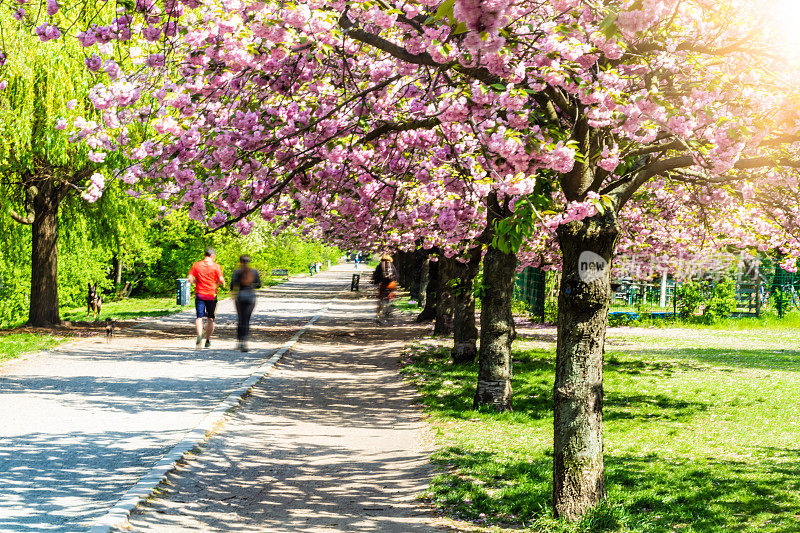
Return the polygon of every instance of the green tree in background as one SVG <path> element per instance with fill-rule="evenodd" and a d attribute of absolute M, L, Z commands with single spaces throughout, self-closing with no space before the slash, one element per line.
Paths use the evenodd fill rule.
<path fill-rule="evenodd" d="M 4 12 L 0 17 L 0 37 L 6 57 L 3 79 L 7 86 L 0 94 L 0 199 L 8 216 L 18 223 L 31 226 L 29 325 L 46 325 L 59 323 L 58 259 L 59 211 L 65 199 L 79 191 L 100 167 L 99 161 L 90 161 L 87 147 L 70 143 L 64 120 L 77 112 L 88 113 L 87 96 L 92 81 L 84 64 L 85 51 L 76 40 L 63 39 L 57 42 L 43 43 Z"/>
<path fill-rule="evenodd" d="M 184 210 L 153 221 L 147 231 L 146 242 L 152 249 L 132 262 L 130 266 L 131 274 L 137 277 L 136 293 L 145 295 L 162 294 L 174 290 L 175 279 L 185 277 L 192 263 L 201 259 L 204 248 L 211 246 L 217 250 L 217 261 L 227 275 L 238 266 L 239 255 L 246 254 L 251 256 L 253 266 L 266 275 L 273 269 L 286 269 L 292 272 L 305 272 L 310 263 L 331 261 L 335 262 L 343 254 L 339 249 L 289 231 L 281 231 L 279 225 L 256 219 L 252 233 L 243 237 L 230 230 L 206 233 L 204 226 L 190 219 Z"/>

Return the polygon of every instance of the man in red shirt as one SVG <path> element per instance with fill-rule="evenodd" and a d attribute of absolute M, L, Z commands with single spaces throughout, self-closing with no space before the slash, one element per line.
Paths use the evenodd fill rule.
<path fill-rule="evenodd" d="M 216 254 L 214 248 L 206 248 L 204 255 L 204 259 L 194 263 L 188 275 L 188 280 L 195 285 L 196 329 L 197 332 L 196 347 L 199 350 L 202 346 L 203 332 L 203 318 L 207 317 L 207 324 L 205 330 L 205 347 L 210 348 L 210 338 L 214 329 L 215 312 L 217 303 L 217 290 L 219 285 L 225 285 L 222 269 L 215 261 Z"/>

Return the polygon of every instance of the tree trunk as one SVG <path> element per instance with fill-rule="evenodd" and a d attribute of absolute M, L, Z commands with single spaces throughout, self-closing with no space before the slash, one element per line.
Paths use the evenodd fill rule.
<path fill-rule="evenodd" d="M 405 270 L 406 265 L 405 262 L 405 253 L 401 251 L 396 251 L 393 256 L 393 263 L 397 273 L 398 278 L 397 280 L 398 284 L 402 287 L 404 286 Z"/>
<path fill-rule="evenodd" d="M 416 319 L 417 322 L 427 322 L 435 319 L 436 315 L 436 308 L 438 300 L 439 280 L 439 261 L 430 261 L 430 253 L 429 255 L 427 282 L 425 289 L 425 304 L 423 309 Z M 436 252 L 431 251 L 431 254 Z"/>
<path fill-rule="evenodd" d="M 423 277 L 427 275 L 427 265 L 428 255 L 426 250 L 422 249 L 422 242 L 417 240 L 417 247 L 411 255 L 412 265 L 412 278 L 409 290 L 410 299 L 416 301 L 420 307 L 424 307 L 424 302 L 420 303 L 421 299 L 420 288 Z"/>
<path fill-rule="evenodd" d="M 35 217 L 32 226 L 31 292 L 28 324 L 32 326 L 46 326 L 60 323 L 58 295 L 57 272 L 57 261 L 58 213 L 61 199 L 60 188 L 56 187 L 51 181 L 44 180 L 38 184 L 38 193 L 33 201 Z"/>
<path fill-rule="evenodd" d="M 458 263 L 459 267 L 457 283 L 453 291 L 454 303 L 454 321 L 453 328 L 454 344 L 451 352 L 454 364 L 473 363 L 477 356 L 477 347 L 478 331 L 475 320 L 474 280 L 478 273 L 481 259 L 482 251 L 481 246 L 475 246 L 468 251 L 468 263 Z"/>
<path fill-rule="evenodd" d="M 400 283 L 404 289 L 408 289 L 413 285 L 414 271 L 414 252 L 401 252 L 398 254 L 402 254 L 402 263 L 403 267 L 400 273 Z"/>
<path fill-rule="evenodd" d="M 517 264 L 516 253 L 505 253 L 490 245 L 484 257 L 484 269 L 482 299 L 478 382 L 473 404 L 475 408 L 482 406 L 491 406 L 500 411 L 511 410 L 512 391 L 511 386 L 512 371 L 511 364 L 511 347 L 516 335 L 511 308 L 513 299 L 515 271 Z M 496 193 L 491 193 L 487 200 L 487 228 L 491 231 L 497 221 L 512 214 L 507 205 L 499 205 Z"/>
<path fill-rule="evenodd" d="M 418 307 L 424 308 L 426 304 L 426 296 L 429 272 L 429 251 L 420 248 L 415 254 L 415 262 L 414 287 L 410 296 L 418 302 Z"/>
<path fill-rule="evenodd" d="M 115 255 L 112 260 L 112 264 L 114 272 L 114 279 L 115 287 L 121 285 L 122 281 L 122 261 Z"/>
<path fill-rule="evenodd" d="M 618 233 L 616 219 L 612 213 L 578 222 L 574 221 L 559 227 L 557 232 L 563 260 L 561 285 L 559 293 L 556 368 L 554 391 L 554 474 L 553 503 L 556 516 L 572 521 L 578 520 L 605 498 L 602 421 L 604 344 L 611 291 L 610 282 L 610 265 Z"/>
<path fill-rule="evenodd" d="M 457 261 L 454 257 L 448 258 L 443 255 L 439 259 L 439 279 L 438 300 L 436 306 L 436 314 L 433 334 L 441 336 L 450 336 L 453 332 L 454 308 L 453 288 L 451 284 L 456 275 L 456 265 Z"/>

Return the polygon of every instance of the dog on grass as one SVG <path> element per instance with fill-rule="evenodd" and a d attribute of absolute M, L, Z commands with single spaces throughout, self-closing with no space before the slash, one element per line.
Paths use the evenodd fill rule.
<path fill-rule="evenodd" d="M 87 316 L 94 313 L 94 318 L 97 319 L 101 312 L 102 308 L 102 299 L 100 295 L 97 290 L 97 284 L 93 286 L 90 282 L 88 285 L 87 304 Z"/>
<path fill-rule="evenodd" d="M 113 337 L 114 331 L 114 322 L 110 317 L 105 320 L 105 334 L 107 343 L 109 343 Z"/>

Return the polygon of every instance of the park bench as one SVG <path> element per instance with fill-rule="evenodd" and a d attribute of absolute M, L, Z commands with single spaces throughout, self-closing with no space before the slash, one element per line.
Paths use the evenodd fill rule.
<path fill-rule="evenodd" d="M 271 271 L 271 275 L 275 276 L 279 276 L 288 278 L 289 276 L 288 269 L 274 269 Z"/>

